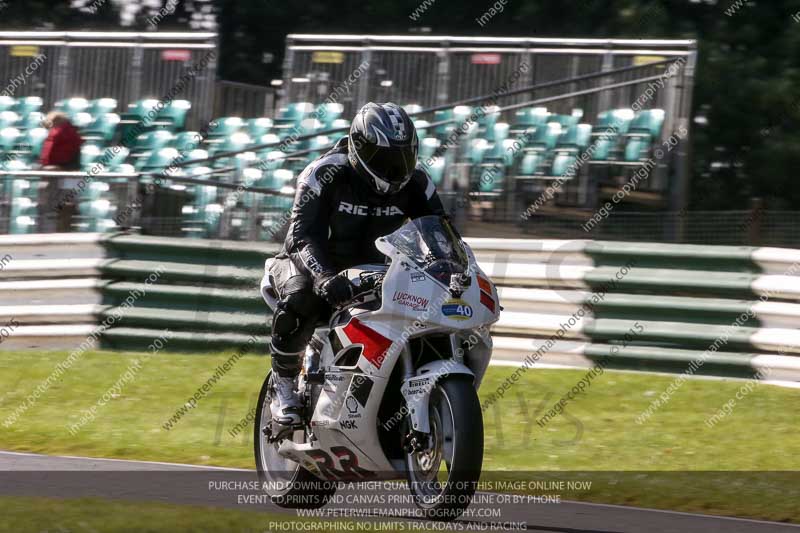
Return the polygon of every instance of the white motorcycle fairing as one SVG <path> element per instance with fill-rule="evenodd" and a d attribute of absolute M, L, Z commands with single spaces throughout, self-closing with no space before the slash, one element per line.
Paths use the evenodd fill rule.
<path fill-rule="evenodd" d="M 322 479 L 392 479 L 404 476 L 403 461 L 388 457 L 380 434 L 400 433 L 405 414 L 416 432 L 429 433 L 428 399 L 438 380 L 449 374 L 469 375 L 477 389 L 487 368 L 492 348 L 487 326 L 499 320 L 500 305 L 495 287 L 478 266 L 472 253 L 464 243 L 458 242 L 465 250 L 466 273 L 472 283 L 461 295 L 455 297 L 443 282 L 433 276 L 416 260 L 393 245 L 391 238 L 407 228 L 413 221 L 390 236 L 376 239 L 376 247 L 391 260 L 390 266 L 365 265 L 344 271 L 359 286 L 362 273 L 385 269 L 380 290 L 380 298 L 366 299 L 334 313 L 328 327 L 317 328 L 314 335 L 324 343 L 319 356 L 319 367 L 324 373 L 324 381 L 317 385 L 301 378 L 300 389 L 310 398 L 312 410 L 309 425 L 312 437 L 301 443 L 286 439 L 280 444 L 279 454 L 291 459 Z M 407 409 L 399 409 L 380 420 L 379 413 L 397 362 L 401 361 L 403 376 L 398 384 Z M 409 347 L 412 341 L 421 337 L 420 346 L 427 342 L 439 358 L 414 367 L 413 357 L 420 358 L 429 352 L 412 354 Z M 276 302 L 267 272 L 261 284 L 262 296 L 273 309 Z M 438 352 L 433 341 L 450 337 L 444 355 Z"/>

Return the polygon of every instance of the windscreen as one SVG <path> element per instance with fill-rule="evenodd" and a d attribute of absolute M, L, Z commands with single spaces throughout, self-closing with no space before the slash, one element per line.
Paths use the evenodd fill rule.
<path fill-rule="evenodd" d="M 443 283 L 448 284 L 451 273 L 464 273 L 468 267 L 468 257 L 460 238 L 446 219 L 438 216 L 425 216 L 410 221 L 385 238 L 386 241 L 410 259 L 418 266 Z"/>

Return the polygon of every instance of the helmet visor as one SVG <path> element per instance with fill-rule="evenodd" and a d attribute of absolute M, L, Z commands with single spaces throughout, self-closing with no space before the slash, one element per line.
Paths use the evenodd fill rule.
<path fill-rule="evenodd" d="M 408 179 L 414 170 L 416 163 L 416 151 L 410 146 L 404 147 L 375 147 L 371 154 L 367 153 L 362 162 L 369 170 L 372 174 L 383 180 L 393 184 L 402 182 Z"/>

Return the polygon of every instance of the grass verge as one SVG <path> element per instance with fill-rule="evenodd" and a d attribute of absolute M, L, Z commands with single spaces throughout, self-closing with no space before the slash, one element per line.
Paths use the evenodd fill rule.
<path fill-rule="evenodd" d="M 584 370 L 537 370 L 524 373 L 518 382 L 485 413 L 486 448 L 484 466 L 487 479 L 544 479 L 548 472 L 559 479 L 591 480 L 591 488 L 560 492 L 561 498 L 800 522 L 796 476 L 769 471 L 800 471 L 800 413 L 797 409 L 800 391 L 759 385 L 737 402 L 734 410 L 711 429 L 704 422 L 739 392 L 743 382 L 716 380 L 687 380 L 666 405 L 642 425 L 634 420 L 674 378 L 644 374 L 606 372 L 567 405 L 564 414 L 541 426 L 535 422 L 586 374 Z M 250 426 L 233 437 L 231 431 L 253 406 L 269 360 L 251 355 L 241 357 L 169 431 L 164 425 L 231 355 L 161 354 L 148 358 L 132 353 L 91 352 L 86 354 L 11 425 L 0 430 L 0 449 L 253 468 Z M 68 354 L 62 352 L 4 353 L 0 359 L 0 426 Z M 491 366 L 480 391 L 484 400 L 515 368 Z M 143 360 L 133 379 L 114 391 L 103 405 L 97 404 L 124 374 L 135 357 Z M 72 435 L 69 428 L 84 421 L 94 405 L 94 418 Z"/>
<path fill-rule="evenodd" d="M 4 517 L 0 524 L 0 533 L 42 533 L 46 532 L 97 533 L 101 532 L 178 533 L 232 532 L 247 533 L 275 533 L 287 530 L 287 515 L 261 513 L 188 505 L 176 505 L 157 503 L 123 502 L 87 498 L 83 499 L 57 499 L 33 497 L 0 497 L 0 513 Z M 324 522 L 291 517 L 292 523 L 302 522 L 296 530 L 317 531 L 327 531 Z M 145 515 L 148 521 L 141 520 Z"/>

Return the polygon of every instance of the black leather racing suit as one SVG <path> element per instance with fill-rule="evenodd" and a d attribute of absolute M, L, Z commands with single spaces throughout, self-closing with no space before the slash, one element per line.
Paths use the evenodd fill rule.
<path fill-rule="evenodd" d="M 395 195 L 377 196 L 347 161 L 347 137 L 343 137 L 329 152 L 310 164 L 299 176 L 289 229 L 283 246 L 270 272 L 279 300 L 278 309 L 273 317 L 272 328 L 273 368 L 281 375 L 295 376 L 299 371 L 302 354 L 322 313 L 329 313 L 329 306 L 314 293 L 314 288 L 331 275 L 359 264 L 384 262 L 385 258 L 374 246 L 375 240 L 396 230 L 408 219 L 434 214 L 444 215 L 444 210 L 433 183 L 425 171 L 418 168 L 407 185 Z"/>

